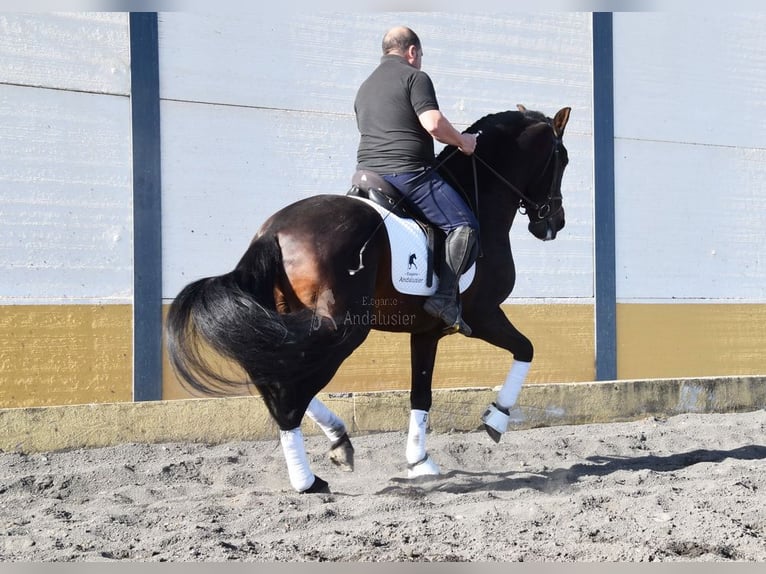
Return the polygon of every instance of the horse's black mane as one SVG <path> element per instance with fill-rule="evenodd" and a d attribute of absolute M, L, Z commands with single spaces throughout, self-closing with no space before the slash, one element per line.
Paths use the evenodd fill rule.
<path fill-rule="evenodd" d="M 527 126 L 541 122 L 550 124 L 552 120 L 540 112 L 526 109 L 523 111 L 511 110 L 489 114 L 483 117 L 470 126 L 466 131 L 472 133 L 483 132 L 480 138 L 481 146 L 484 150 L 492 150 L 497 147 L 497 142 L 508 142 L 506 135 L 514 132 L 518 133 Z M 455 146 L 447 146 L 437 155 L 437 163 L 445 160 L 455 152 Z M 482 156 L 492 162 L 491 152 L 482 152 Z"/>
<path fill-rule="evenodd" d="M 481 118 L 466 130 L 471 133 L 475 133 L 480 130 L 483 132 L 489 129 L 501 127 L 508 129 L 512 128 L 520 124 L 527 124 L 541 122 L 549 123 L 550 119 L 542 113 L 537 111 L 531 110 L 519 111 L 511 110 L 489 114 Z"/>

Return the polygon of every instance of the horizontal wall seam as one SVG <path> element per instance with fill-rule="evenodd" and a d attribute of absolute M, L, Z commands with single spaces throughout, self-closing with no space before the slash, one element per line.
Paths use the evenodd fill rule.
<path fill-rule="evenodd" d="M 671 140 L 655 139 L 615 136 L 615 141 L 627 141 L 649 143 L 655 143 L 696 146 L 701 147 L 727 149 L 745 149 L 766 151 L 766 147 L 758 147 L 737 145 L 725 144 L 719 144 L 700 142 L 695 142 L 680 140 Z"/>
<path fill-rule="evenodd" d="M 285 113 L 311 114 L 327 116 L 331 117 L 354 118 L 353 110 L 346 113 L 334 112 L 323 110 L 316 110 L 288 108 L 281 108 L 270 106 L 265 106 L 207 101 L 184 99 L 161 97 L 159 101 L 164 102 L 184 103 L 188 104 L 213 106 L 227 108 L 232 108 L 247 109 L 263 111 L 273 111 Z"/>
<path fill-rule="evenodd" d="M 0 82 L 0 86 L 7 86 L 34 89 L 36 90 L 41 89 L 49 91 L 64 92 L 88 94 L 96 95 L 121 97 L 126 98 L 130 97 L 130 93 L 121 93 L 100 91 L 69 88 L 41 85 L 42 84 L 27 84 L 8 82 Z"/>

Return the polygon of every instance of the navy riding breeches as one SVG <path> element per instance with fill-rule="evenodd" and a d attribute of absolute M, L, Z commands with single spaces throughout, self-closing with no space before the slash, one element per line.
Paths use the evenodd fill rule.
<path fill-rule="evenodd" d="M 423 218 L 437 226 L 447 234 L 457 227 L 468 226 L 478 231 L 479 225 L 475 215 L 461 195 L 456 191 L 440 176 L 436 170 L 431 169 L 424 172 L 413 172 L 382 175 L 386 180 L 402 193 L 411 205 Z"/>

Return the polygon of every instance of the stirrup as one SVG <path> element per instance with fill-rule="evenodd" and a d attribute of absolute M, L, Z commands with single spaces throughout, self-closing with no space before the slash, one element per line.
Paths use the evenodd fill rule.
<path fill-rule="evenodd" d="M 493 402 L 487 409 L 482 416 L 482 420 L 486 431 L 495 443 L 499 443 L 501 437 L 507 430 L 510 418 L 510 413 L 506 410 L 500 408 Z"/>
<path fill-rule="evenodd" d="M 466 336 L 472 335 L 472 330 L 465 322 L 462 317 L 462 306 L 445 300 L 437 295 L 428 298 L 422 308 L 430 315 L 443 321 L 446 326 L 442 332 L 447 335 L 460 332 Z M 456 311 L 456 316 L 453 321 L 449 321 L 447 312 L 452 310 L 453 304 Z"/>
<path fill-rule="evenodd" d="M 444 328 L 442 332 L 446 335 L 457 333 L 461 333 L 466 336 L 470 336 L 472 334 L 472 330 L 464 321 L 460 315 L 459 315 L 453 324 L 448 326 Z"/>
<path fill-rule="evenodd" d="M 440 469 L 427 452 L 424 457 L 416 463 L 408 464 L 408 478 L 410 479 L 422 476 L 431 476 L 440 474 Z"/>

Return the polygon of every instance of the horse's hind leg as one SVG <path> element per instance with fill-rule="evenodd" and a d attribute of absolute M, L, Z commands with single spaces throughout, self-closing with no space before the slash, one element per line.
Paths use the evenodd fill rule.
<path fill-rule="evenodd" d="M 287 466 L 289 479 L 291 484 L 295 490 L 301 493 L 312 493 L 329 492 L 328 483 L 319 477 L 314 475 L 310 468 L 305 448 L 304 438 L 300 426 L 287 430 L 280 430 L 280 441 Z"/>
<path fill-rule="evenodd" d="M 320 428 L 327 437 L 332 442 L 329 453 L 329 457 L 332 463 L 338 466 L 341 470 L 349 472 L 353 471 L 354 467 L 354 450 L 348 435 L 346 426 L 342 420 L 322 402 L 316 397 L 314 397 L 308 407 L 306 413 Z"/>
<path fill-rule="evenodd" d="M 426 435 L 430 410 L 432 403 L 432 379 L 437 347 L 440 335 L 432 333 L 411 334 L 411 363 L 412 371 L 411 408 L 408 435 L 405 455 L 408 466 L 408 477 L 412 478 L 426 475 L 440 475 L 440 469 L 427 452 L 426 447 Z"/>
<path fill-rule="evenodd" d="M 300 426 L 302 415 L 297 418 L 297 412 L 304 413 L 299 409 L 289 409 L 282 405 L 284 410 L 293 414 L 289 419 L 277 420 L 280 430 L 280 440 L 288 471 L 288 477 L 293 488 L 300 493 L 330 493 L 328 483 L 313 473 L 310 467 L 305 448 L 305 440 Z M 346 432 L 344 423 L 322 403 L 314 397 L 304 411 L 317 423 L 327 436 L 334 440 L 330 453 L 331 460 L 345 470 L 353 470 L 353 448 Z"/>
<path fill-rule="evenodd" d="M 337 438 L 333 447 L 333 451 L 340 461 L 349 466 L 353 466 L 353 450 L 346 434 L 345 423 L 316 398 L 317 393 L 328 384 L 345 358 L 363 341 L 370 329 L 357 331 L 347 336 L 340 345 L 333 349 L 333 353 L 322 356 L 322 362 L 306 364 L 306 374 L 299 378 L 266 387 L 258 386 L 272 415 L 280 429 L 280 439 L 288 469 L 290 482 L 294 489 L 302 493 L 329 492 L 328 483 L 313 474 L 308 463 L 303 436 L 300 426 L 306 412 L 331 439 Z"/>
<path fill-rule="evenodd" d="M 277 393 L 267 393 L 261 386 L 259 388 L 268 407 L 280 430 L 280 440 L 291 486 L 298 492 L 303 493 L 329 492 L 329 487 L 326 481 L 315 475 L 311 470 L 305 448 L 304 436 L 301 429 L 301 422 L 314 393 L 302 385 L 292 384 L 287 389 L 283 386 L 279 388 Z"/>

